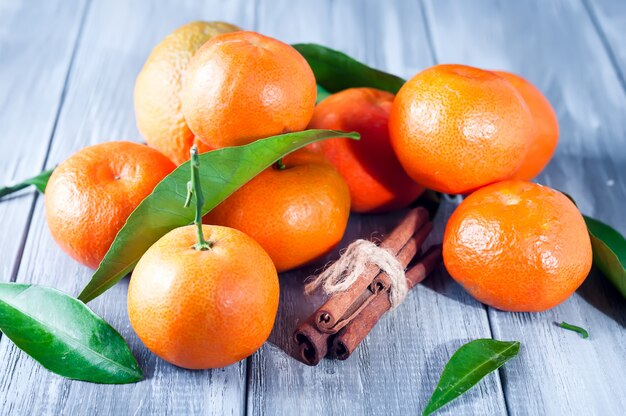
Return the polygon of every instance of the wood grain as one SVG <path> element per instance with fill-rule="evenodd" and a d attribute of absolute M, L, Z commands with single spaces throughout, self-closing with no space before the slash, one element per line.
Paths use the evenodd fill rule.
<path fill-rule="evenodd" d="M 71 4 L 59 0 L 42 2 L 40 7 L 33 8 L 26 2 L 0 2 L 0 150 L 0 186 L 20 181 L 40 173 L 48 152 L 48 145 L 55 125 L 70 64 L 85 6 L 84 0 Z M 0 204 L 0 216 L 4 238 L 0 239 L 0 281 L 9 281 L 15 277 L 26 235 L 36 191 L 29 190 L 4 198 Z M 59 31 L 58 21 L 64 21 L 64 31 Z"/>
<path fill-rule="evenodd" d="M 472 299 L 440 269 L 421 286 L 414 290 L 403 305 L 383 318 L 353 356 L 344 362 L 324 359 L 316 368 L 307 367 L 289 356 L 293 349 L 292 334 L 298 323 L 323 303 L 320 297 L 305 297 L 302 292 L 303 280 L 315 271 L 313 267 L 281 275 L 281 303 L 274 331 L 268 343 L 252 359 L 248 400 L 248 412 L 255 415 L 272 414 L 290 415 L 295 411 L 304 415 L 335 414 L 419 414 L 433 391 L 445 363 L 459 346 L 473 338 L 491 337 L 484 307 Z M 407 77 L 432 63 L 418 3 L 396 2 L 392 8 L 381 2 L 315 2 L 315 9 L 306 2 L 272 1 L 259 4 L 259 31 L 289 42 L 319 42 L 341 50 L 376 67 Z M 458 400 L 453 408 L 443 409 L 440 414 L 506 414 L 505 406 L 498 376 L 493 373 L 473 391 Z M 356 239 L 378 235 L 391 229 L 401 216 L 358 216 L 354 215 L 340 247 Z M 449 203 L 436 221 L 432 240 L 441 241 L 444 220 L 454 208 Z M 335 252 L 327 260 L 338 257 Z"/>
<path fill-rule="evenodd" d="M 537 181 L 572 194 L 582 211 L 611 224 L 623 233 L 626 229 L 626 218 L 621 207 L 626 194 L 626 180 L 624 176 L 626 139 L 626 97 L 615 71 L 582 3 L 566 1 L 549 2 L 535 1 L 503 3 L 486 0 L 469 4 L 449 1 L 426 1 L 426 8 L 431 26 L 436 54 L 441 62 L 459 62 L 483 67 L 510 70 L 528 78 L 545 93 L 555 108 L 561 127 L 560 141 L 555 158 Z M 565 303 L 547 312 L 531 314 L 507 313 L 490 309 L 489 314 L 495 338 L 506 340 L 521 340 L 521 355 L 502 369 L 509 412 L 513 414 L 623 414 L 626 408 L 626 389 L 621 376 L 626 373 L 626 331 L 626 302 L 594 271 L 580 289 Z M 583 340 L 575 334 L 556 327 L 554 321 L 567 321 L 590 330 L 590 340 Z"/>
<path fill-rule="evenodd" d="M 112 140 L 139 140 L 134 118 L 132 93 L 135 77 L 153 46 L 175 28 L 189 21 L 201 19 L 222 19 L 246 26 L 252 25 L 253 9 L 241 3 L 173 1 L 155 3 L 97 0 L 90 5 L 68 84 L 65 101 L 53 139 L 48 166 L 52 166 L 86 145 Z M 3 338 L 0 344 L 0 414 L 191 414 L 205 412 L 220 414 L 240 414 L 244 412 L 246 361 L 222 370 L 193 372 L 174 367 L 155 357 L 139 341 L 128 322 L 126 306 L 127 279 L 89 305 L 116 328 L 128 342 L 145 373 L 145 380 L 137 384 L 118 386 L 105 386 L 65 380 L 45 370 Z M 42 199 L 35 206 L 34 215 L 17 281 L 52 286 L 76 296 L 92 272 L 77 264 L 62 252 L 52 240 L 44 220 Z M 22 124 L 36 124 L 27 113 L 20 115 Z M 55 18 L 54 25 L 60 30 L 70 23 Z M 54 60 L 54 53 L 49 53 L 49 59 Z"/>

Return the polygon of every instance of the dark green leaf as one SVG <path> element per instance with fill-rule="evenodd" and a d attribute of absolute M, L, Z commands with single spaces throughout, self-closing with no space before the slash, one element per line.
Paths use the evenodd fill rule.
<path fill-rule="evenodd" d="M 178 227 L 190 224 L 194 218 L 194 208 L 183 208 L 187 193 L 187 183 L 189 179 L 189 161 L 180 166 L 158 184 L 150 195 L 144 199 L 131 214 L 123 227 L 118 233 L 108 252 L 89 282 L 80 295 L 78 299 L 88 302 L 106 291 L 132 270 L 139 259 L 151 245 L 168 232 Z M 201 183 L 206 198 L 203 208 L 204 215 L 259 173 L 287 154 L 315 141 L 336 137 L 359 138 L 358 133 L 349 133 L 327 130 L 308 130 L 302 132 L 290 133 L 259 140 L 247 145 L 220 149 L 199 155 Z"/>
<path fill-rule="evenodd" d="M 559 327 L 579 333 L 581 337 L 585 339 L 589 337 L 588 333 L 584 328 L 563 322 L 557 324 Z"/>
<path fill-rule="evenodd" d="M 455 352 L 446 365 L 437 386 L 424 410 L 423 415 L 429 415 L 464 393 L 480 381 L 483 377 L 496 370 L 518 354 L 520 346 L 519 341 L 501 341 L 490 339 L 477 339 L 462 346 Z"/>
<path fill-rule="evenodd" d="M 294 44 L 293 47 L 300 52 L 308 62 L 314 72 L 317 83 L 330 92 L 335 92 L 354 87 L 370 87 L 391 92 L 395 94 L 406 81 L 401 78 L 370 67 L 356 60 L 341 52 L 316 44 Z"/>
<path fill-rule="evenodd" d="M 49 169 L 51 170 L 44 171 L 34 177 L 27 179 L 20 183 L 10 186 L 0 187 L 0 198 L 25 188 L 33 184 L 41 193 L 45 193 L 45 189 L 49 179 L 54 169 Z"/>
<path fill-rule="evenodd" d="M 21 349 L 49 370 L 64 377 L 98 383 L 115 384 L 135 382 L 142 379 L 142 373 L 124 340 L 112 327 L 94 313 L 82 302 L 54 289 L 31 285 L 11 283 L 0 283 L 0 330 Z"/>
<path fill-rule="evenodd" d="M 590 237 L 593 253 L 593 263 L 602 273 L 615 287 L 620 292 L 622 296 L 626 298 L 626 239 L 618 232 L 609 226 L 595 219 L 583 215 Z M 569 194 L 565 193 L 564 194 L 576 205 L 575 201 Z"/>
<path fill-rule="evenodd" d="M 618 290 L 626 299 L 626 239 L 619 233 L 609 226 L 599 221 L 589 217 L 584 216 L 590 236 L 593 250 L 593 263 L 602 273 Z"/>

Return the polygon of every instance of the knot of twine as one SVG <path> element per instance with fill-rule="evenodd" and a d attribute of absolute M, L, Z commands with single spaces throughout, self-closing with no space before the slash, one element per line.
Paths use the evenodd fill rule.
<path fill-rule="evenodd" d="M 409 289 L 406 280 L 404 268 L 398 259 L 389 251 L 368 240 L 358 239 L 349 245 L 339 259 L 311 281 L 305 285 L 305 293 L 310 294 L 320 286 L 327 295 L 345 291 L 355 283 L 369 265 L 375 265 L 389 276 L 390 282 L 389 300 L 392 310 L 402 303 Z"/>

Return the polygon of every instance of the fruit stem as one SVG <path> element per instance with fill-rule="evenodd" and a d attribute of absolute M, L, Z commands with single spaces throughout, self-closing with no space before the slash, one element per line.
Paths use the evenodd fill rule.
<path fill-rule="evenodd" d="M 278 170 L 282 170 L 286 169 L 286 167 L 284 163 L 282 158 L 280 158 L 275 164 L 275 168 Z"/>
<path fill-rule="evenodd" d="M 194 224 L 196 224 L 198 241 L 193 247 L 197 250 L 203 251 L 211 248 L 212 244 L 204 239 L 204 236 L 202 226 L 202 208 L 204 204 L 204 198 L 201 187 L 200 180 L 199 169 L 200 165 L 198 155 L 198 149 L 196 145 L 193 145 L 190 150 L 191 158 L 190 164 L 191 168 L 191 178 L 187 185 L 187 196 L 184 206 L 188 207 L 190 204 L 192 196 L 195 195 L 196 208 L 195 213 Z"/>

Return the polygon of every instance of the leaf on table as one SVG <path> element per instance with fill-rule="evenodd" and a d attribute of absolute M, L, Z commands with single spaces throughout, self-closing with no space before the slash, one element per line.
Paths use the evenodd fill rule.
<path fill-rule="evenodd" d="M 558 326 L 564 329 L 565 329 L 576 332 L 581 335 L 582 338 L 585 339 L 589 338 L 589 333 L 584 328 L 574 325 L 570 324 L 566 322 L 560 322 L 562 323 L 557 323 Z"/>
<path fill-rule="evenodd" d="M 599 221 L 589 217 L 583 216 L 589 232 L 593 251 L 593 263 L 602 273 L 618 290 L 626 299 L 626 239 L 619 233 L 609 226 Z"/>
<path fill-rule="evenodd" d="M 446 365 L 441 376 L 438 384 L 422 414 L 429 415 L 464 393 L 476 384 L 483 378 L 503 365 L 518 354 L 521 344 L 517 341 L 501 341 L 490 339 L 477 339 L 462 346 L 455 352 Z"/>
<path fill-rule="evenodd" d="M 95 314 L 82 302 L 54 289 L 34 285 L 11 283 L 0 283 L 0 330 L 22 350 L 50 371 L 67 378 L 99 383 L 118 384 L 135 382 L 142 379 L 142 372 L 124 340 L 118 332 L 102 319 Z"/>
<path fill-rule="evenodd" d="M 25 180 L 17 184 L 9 186 L 4 187 L 0 187 L 0 198 L 25 188 L 31 185 L 35 186 L 41 193 L 44 193 L 48 182 L 50 177 L 54 170 L 54 168 L 49 170 L 44 171 L 37 175 L 31 178 Z"/>
<path fill-rule="evenodd" d="M 88 302 L 106 291 L 130 272 L 147 249 L 166 233 L 176 228 L 190 224 L 194 218 L 194 208 L 183 206 L 187 193 L 187 183 L 189 179 L 189 161 L 177 168 L 157 185 L 151 194 L 147 196 L 131 214 L 118 234 L 101 263 L 79 296 L 80 301 Z M 359 139 L 359 134 L 327 130 L 308 130 L 306 131 L 284 134 L 256 141 L 247 145 L 219 149 L 199 155 L 202 190 L 206 197 L 203 207 L 203 216 L 255 176 L 287 154 L 306 145 L 322 139 L 341 137 Z"/>
<path fill-rule="evenodd" d="M 293 46 L 308 62 L 314 73 L 317 83 L 330 92 L 335 92 L 354 87 L 369 87 L 387 91 L 395 94 L 406 81 L 402 78 L 370 67 L 356 60 L 341 52 L 316 44 L 294 44 Z"/>
<path fill-rule="evenodd" d="M 626 298 L 626 239 L 618 232 L 608 225 L 600 221 L 587 216 L 583 215 L 591 240 L 593 255 L 593 263 L 601 272 L 615 287 L 620 292 L 622 296 Z M 575 205 L 577 205 L 575 200 L 568 194 L 564 193 Z"/>

